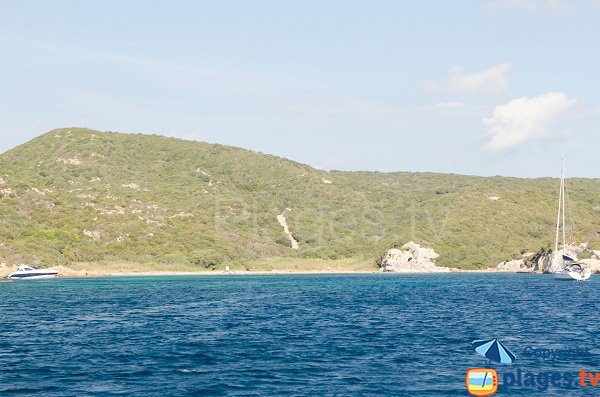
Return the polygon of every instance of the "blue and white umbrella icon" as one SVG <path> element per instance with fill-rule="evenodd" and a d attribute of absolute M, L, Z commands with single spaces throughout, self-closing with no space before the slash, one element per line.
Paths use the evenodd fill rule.
<path fill-rule="evenodd" d="M 500 363 L 507 364 L 513 363 L 516 358 L 516 356 L 497 339 L 490 339 L 486 340 L 476 340 L 471 343 L 477 353 L 491 361 Z"/>

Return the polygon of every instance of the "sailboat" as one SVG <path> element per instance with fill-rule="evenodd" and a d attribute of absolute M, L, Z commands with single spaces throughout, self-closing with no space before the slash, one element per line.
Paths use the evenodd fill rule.
<path fill-rule="evenodd" d="M 557 269 L 552 272 L 555 278 L 561 280 L 587 281 L 591 276 L 591 271 L 578 261 L 575 256 L 566 253 L 566 236 L 565 213 L 565 186 L 564 159 L 563 157 L 561 172 L 560 190 L 559 197 L 557 219 L 555 245 L 553 263 L 553 268 Z M 559 252 L 559 239 L 562 229 L 562 248 Z"/>

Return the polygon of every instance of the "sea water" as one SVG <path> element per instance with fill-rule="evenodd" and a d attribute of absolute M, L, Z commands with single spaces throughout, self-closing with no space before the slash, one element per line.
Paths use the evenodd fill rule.
<path fill-rule="evenodd" d="M 600 372 L 599 275 L 586 282 L 561 282 L 543 275 L 456 274 L 434 275 L 373 275 L 319 275 L 116 277 L 0 283 L 0 395 L 55 396 L 354 396 L 466 396 L 465 373 L 471 367 L 496 368 L 501 384 L 505 373 L 578 372 L 582 369 Z M 574 388 L 515 386 L 498 390 L 498 395 L 519 396 L 600 395 L 600 387 L 580 387 L 578 379 Z M 488 364 L 471 347 L 472 340 L 497 338 L 518 357 L 513 364 Z M 524 353 L 554 349 L 588 349 L 586 354 L 557 360 Z"/>

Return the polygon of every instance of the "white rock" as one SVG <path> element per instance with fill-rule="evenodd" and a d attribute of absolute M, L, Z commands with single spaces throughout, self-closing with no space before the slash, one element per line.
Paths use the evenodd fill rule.
<path fill-rule="evenodd" d="M 435 266 L 435 259 L 440 256 L 433 249 L 421 247 L 420 245 L 413 242 L 409 242 L 400 249 L 390 249 L 382 260 L 380 270 L 385 271 L 409 273 L 449 272 L 450 268 Z"/>
<path fill-rule="evenodd" d="M 82 163 L 83 162 L 79 159 L 75 157 L 76 158 L 69 158 L 65 159 L 63 158 L 59 158 L 58 157 L 57 162 L 62 162 L 63 164 L 76 165 L 81 165 Z"/>
<path fill-rule="evenodd" d="M 519 260 L 514 260 L 503 262 L 497 265 L 498 271 L 505 272 L 528 272 L 533 270 L 531 268 L 527 267 L 524 259 L 517 259 Z"/>
<path fill-rule="evenodd" d="M 501 198 L 497 196 L 492 196 L 487 198 L 489 199 L 487 200 L 493 201 L 497 201 Z"/>
<path fill-rule="evenodd" d="M 562 258 L 563 253 L 563 249 L 559 249 L 559 251 L 555 252 L 550 251 L 545 253 L 539 257 L 534 265 L 534 270 L 538 272 L 549 273 L 561 270 L 564 266 L 564 262 Z M 564 247 L 564 253 L 567 255 L 576 259 L 582 253 L 587 249 L 587 244 L 585 243 L 580 245 L 568 245 Z"/>
<path fill-rule="evenodd" d="M 578 261 L 584 264 L 591 270 L 592 274 L 596 273 L 600 273 L 600 259 L 596 259 L 593 258 L 589 259 L 585 259 Z"/>
<path fill-rule="evenodd" d="M 170 218 L 186 218 L 193 217 L 195 216 L 191 213 L 181 212 L 179 213 L 169 217 Z"/>
<path fill-rule="evenodd" d="M 10 188 L 0 189 L 0 196 L 4 197 L 5 196 L 14 195 L 15 193 L 16 192 L 12 189 Z"/>
<path fill-rule="evenodd" d="M 83 232 L 83 234 L 91 238 L 95 241 L 99 240 L 101 236 L 99 231 L 94 230 L 90 230 L 84 229 Z"/>
<path fill-rule="evenodd" d="M 571 254 L 580 255 L 587 250 L 588 246 L 588 245 L 587 241 L 578 245 L 570 245 L 566 246 L 566 248 Z"/>
<path fill-rule="evenodd" d="M 52 193 L 52 190 L 48 189 L 39 189 L 35 187 L 31 187 L 33 188 L 28 189 L 28 191 L 44 196 L 48 193 Z"/>

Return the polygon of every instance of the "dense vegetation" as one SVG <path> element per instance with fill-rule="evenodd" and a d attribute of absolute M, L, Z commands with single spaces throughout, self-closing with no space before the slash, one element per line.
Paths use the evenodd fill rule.
<path fill-rule="evenodd" d="M 68 264 L 76 262 L 106 263 L 119 261 L 204 268 L 245 265 L 262 258 L 286 257 L 332 259 L 357 258 L 373 265 L 387 249 L 412 240 L 433 247 L 441 255 L 438 264 L 467 268 L 481 268 L 549 245 L 553 240 L 558 179 L 525 179 L 425 173 L 325 172 L 285 159 L 237 148 L 156 136 L 123 134 L 71 128 L 54 130 L 0 155 L 0 261 L 11 264 L 25 261 Z M 600 184 L 597 179 L 568 179 L 572 217 L 576 221 L 577 241 L 590 240 L 592 247 L 600 247 Z M 300 249 L 295 251 L 275 218 L 279 214 L 285 214 L 294 238 L 299 241 Z"/>

